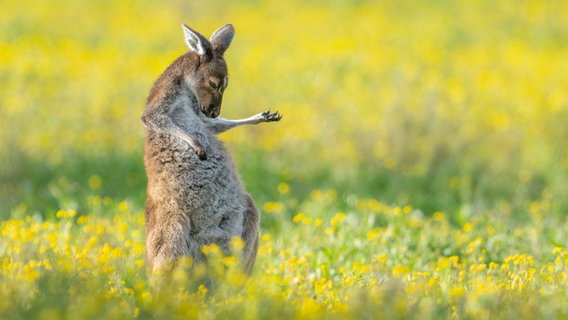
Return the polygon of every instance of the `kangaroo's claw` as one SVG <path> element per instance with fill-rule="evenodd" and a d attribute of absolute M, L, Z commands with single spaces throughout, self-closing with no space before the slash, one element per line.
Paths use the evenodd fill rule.
<path fill-rule="evenodd" d="M 207 156 L 204 148 L 200 146 L 194 150 L 199 159 L 203 161 L 203 160 L 207 160 Z"/>
<path fill-rule="evenodd" d="M 279 121 L 282 117 L 282 115 L 277 111 L 273 113 L 270 113 L 270 109 L 262 113 L 262 115 L 265 121 L 270 122 L 275 121 Z"/>

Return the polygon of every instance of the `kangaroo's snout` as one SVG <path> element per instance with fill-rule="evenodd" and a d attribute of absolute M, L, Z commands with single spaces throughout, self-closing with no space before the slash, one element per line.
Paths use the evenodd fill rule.
<path fill-rule="evenodd" d="M 203 106 L 200 108 L 202 113 L 207 117 L 210 118 L 215 118 L 219 116 L 220 114 L 220 106 L 221 105 L 217 106 L 214 104 L 209 104 L 207 107 L 203 107 Z"/>

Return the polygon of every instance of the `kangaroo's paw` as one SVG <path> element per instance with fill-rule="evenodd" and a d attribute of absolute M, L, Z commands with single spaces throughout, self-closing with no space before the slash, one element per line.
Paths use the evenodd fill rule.
<path fill-rule="evenodd" d="M 199 159 L 203 161 L 203 160 L 207 160 L 207 156 L 205 150 L 205 148 L 200 145 L 197 146 L 193 148 L 196 154 L 199 158 Z"/>
<path fill-rule="evenodd" d="M 263 120 L 267 122 L 277 121 L 281 120 L 282 116 L 278 111 L 271 114 L 269 109 L 261 114 Z"/>

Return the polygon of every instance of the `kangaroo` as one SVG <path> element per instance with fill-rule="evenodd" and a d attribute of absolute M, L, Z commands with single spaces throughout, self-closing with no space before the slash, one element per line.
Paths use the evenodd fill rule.
<path fill-rule="evenodd" d="M 178 58 L 168 67 L 153 85 L 141 118 L 145 128 L 144 161 L 147 178 L 147 195 L 145 217 L 147 266 L 152 270 L 174 267 L 179 256 L 190 256 L 195 263 L 206 263 L 206 258 L 200 249 L 205 245 L 217 244 L 225 255 L 231 254 L 231 240 L 235 237 L 242 238 L 244 245 L 240 258 L 244 272 L 250 273 L 255 261 L 258 245 L 259 212 L 250 195 L 246 193 L 237 174 L 229 153 L 215 135 L 241 125 L 275 121 L 282 119 L 281 113 L 266 111 L 245 119 L 233 120 L 219 118 L 223 94 L 228 84 L 228 74 L 223 55 L 234 37 L 234 27 L 230 24 L 221 27 L 212 34 L 209 41 L 199 33 L 182 24 L 189 51 Z"/>

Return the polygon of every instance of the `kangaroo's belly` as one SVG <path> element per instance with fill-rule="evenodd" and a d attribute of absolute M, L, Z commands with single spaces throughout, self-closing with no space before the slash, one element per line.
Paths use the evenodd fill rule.
<path fill-rule="evenodd" d="M 210 139 L 206 145 L 207 160 L 200 160 L 192 149 L 184 142 L 167 135 L 157 134 L 146 141 L 145 148 L 145 163 L 148 179 L 148 195 L 155 207 L 155 218 L 158 222 L 171 216 L 182 215 L 190 224 L 191 236 L 203 243 L 213 243 L 218 241 L 207 237 L 220 237 L 228 238 L 242 235 L 244 215 L 247 209 L 246 195 L 241 183 L 236 174 L 229 153 L 218 139 Z"/>

